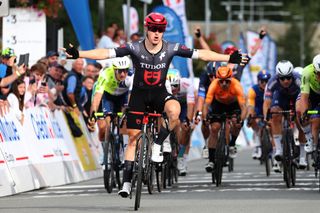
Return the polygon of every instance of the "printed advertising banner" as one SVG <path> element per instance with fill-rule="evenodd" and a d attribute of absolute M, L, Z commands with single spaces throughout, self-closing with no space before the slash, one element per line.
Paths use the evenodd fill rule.
<path fill-rule="evenodd" d="M 33 65 L 38 59 L 46 55 L 46 19 L 45 14 L 31 8 L 24 9 L 20 8 L 11 8 L 9 16 L 3 17 L 2 42 L 2 48 L 4 49 L 8 47 L 13 48 L 18 57 L 21 54 L 30 53 L 29 60 L 29 65 Z"/>

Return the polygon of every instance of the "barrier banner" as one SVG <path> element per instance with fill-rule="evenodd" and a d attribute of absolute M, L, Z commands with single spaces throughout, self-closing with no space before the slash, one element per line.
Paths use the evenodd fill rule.
<path fill-rule="evenodd" d="M 275 69 L 277 62 L 277 46 L 275 42 L 275 41 L 270 38 L 269 37 L 270 41 L 268 57 L 268 67 L 267 69 L 272 75 L 275 74 Z"/>
<path fill-rule="evenodd" d="M 36 164 L 39 163 L 47 163 L 61 161 L 72 160 L 69 152 L 65 144 L 64 139 L 61 128 L 59 124 L 52 114 L 48 108 L 44 107 L 39 107 L 35 108 L 32 108 L 25 111 L 25 120 L 24 127 L 27 127 L 29 131 L 25 131 L 25 136 L 28 140 L 28 144 L 33 147 L 32 151 L 34 152 L 32 162 Z"/>
<path fill-rule="evenodd" d="M 85 171 L 89 171 L 94 170 L 96 169 L 96 165 L 93 157 L 88 143 L 84 134 L 80 137 L 72 137 L 74 142 L 75 147 L 83 169 Z M 81 128 L 81 123 L 80 125 L 79 117 L 74 113 L 72 112 L 70 113 L 74 120 L 76 125 L 84 132 L 83 128 Z"/>

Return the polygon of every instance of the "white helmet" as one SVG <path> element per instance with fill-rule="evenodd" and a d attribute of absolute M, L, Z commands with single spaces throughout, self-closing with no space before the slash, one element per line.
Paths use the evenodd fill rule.
<path fill-rule="evenodd" d="M 316 55 L 313 59 L 313 64 L 315 71 L 315 72 L 319 73 L 320 71 L 320 54 Z"/>
<path fill-rule="evenodd" d="M 123 57 L 118 57 L 113 59 L 112 63 L 114 68 L 117 69 L 128 69 L 130 65 L 131 59 L 130 61 L 129 57 L 125 56 Z"/>
<path fill-rule="evenodd" d="M 292 74 L 294 68 L 291 62 L 286 60 L 282 60 L 278 62 L 276 66 L 276 74 L 279 76 L 287 76 Z"/>
<path fill-rule="evenodd" d="M 301 75 L 302 75 L 303 67 L 295 67 L 294 70 L 294 72 L 296 72 L 300 74 Z"/>
<path fill-rule="evenodd" d="M 180 80 L 181 78 L 180 73 L 178 69 L 170 68 L 169 67 L 167 74 L 167 79 L 170 83 L 172 85 L 178 85 L 180 84 Z"/>

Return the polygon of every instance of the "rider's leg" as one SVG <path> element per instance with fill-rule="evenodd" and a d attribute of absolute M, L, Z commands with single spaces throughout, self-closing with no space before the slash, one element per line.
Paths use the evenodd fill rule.
<path fill-rule="evenodd" d="M 251 127 L 253 130 L 253 137 L 254 149 L 252 154 L 252 158 L 255 159 L 259 159 L 261 156 L 261 147 L 260 134 L 260 130 L 258 125 L 258 121 L 254 120 L 253 119 L 251 126 Z"/>
<path fill-rule="evenodd" d="M 125 151 L 125 160 L 123 172 L 123 186 L 121 190 L 117 193 L 123 197 L 128 197 L 130 193 L 131 187 L 132 174 L 133 170 L 135 154 L 136 142 L 138 135 L 139 137 L 140 130 L 134 129 L 128 129 L 129 141 L 128 145 Z"/>
<path fill-rule="evenodd" d="M 205 167 L 205 168 L 207 172 L 211 172 L 213 170 L 215 161 L 216 147 L 218 138 L 218 134 L 221 127 L 221 124 L 218 122 L 213 122 L 211 125 L 211 129 L 209 138 L 208 142 L 209 160 L 208 164 Z"/>
<path fill-rule="evenodd" d="M 158 162 L 162 162 L 163 161 L 163 157 L 161 154 L 161 146 L 163 142 L 170 133 L 170 131 L 174 129 L 177 124 L 179 123 L 180 105 L 178 101 L 174 99 L 169 99 L 171 100 L 166 101 L 164 106 L 164 110 L 168 118 L 169 122 L 168 126 L 165 122 L 161 125 L 158 137 L 155 141 L 152 150 L 152 161 Z"/>
<path fill-rule="evenodd" d="M 281 140 L 282 140 L 282 115 L 280 114 L 274 114 L 272 117 L 271 128 L 272 126 L 272 132 L 274 140 L 275 146 L 275 158 L 278 162 L 279 161 L 282 159 L 282 154 L 283 152 Z M 272 107 L 271 110 L 271 112 L 276 112 L 282 110 L 280 107 Z"/>
<path fill-rule="evenodd" d="M 313 118 L 311 121 L 312 125 L 312 133 L 314 140 L 314 145 L 317 145 L 319 138 L 319 133 L 320 123 L 320 119 L 318 116 L 317 118 Z"/>

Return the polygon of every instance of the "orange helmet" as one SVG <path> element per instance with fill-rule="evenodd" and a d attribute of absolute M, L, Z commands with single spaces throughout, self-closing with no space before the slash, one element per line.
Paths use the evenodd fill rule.
<path fill-rule="evenodd" d="M 225 66 L 220 66 L 217 71 L 216 74 L 216 78 L 221 79 L 226 79 L 231 78 L 233 73 L 232 71 L 233 70 Z"/>

